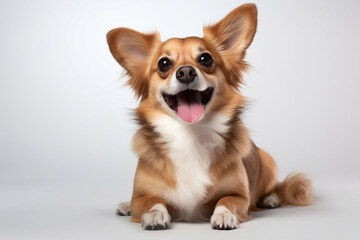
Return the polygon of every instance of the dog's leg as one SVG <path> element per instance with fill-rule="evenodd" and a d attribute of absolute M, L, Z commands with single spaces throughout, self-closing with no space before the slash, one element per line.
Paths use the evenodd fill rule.
<path fill-rule="evenodd" d="M 143 229 L 148 230 L 161 230 L 166 229 L 170 227 L 170 222 L 171 218 L 166 206 L 165 202 L 160 198 L 152 196 L 140 196 L 142 197 L 133 198 L 131 203 L 132 221 L 137 222 L 141 222 Z"/>
<path fill-rule="evenodd" d="M 116 215 L 123 216 L 130 216 L 131 214 L 130 202 L 123 202 L 119 204 L 116 210 Z"/>
<path fill-rule="evenodd" d="M 260 160 L 260 170 L 256 193 L 256 200 L 255 200 L 257 208 L 275 208 L 279 206 L 279 199 L 277 195 L 273 192 L 275 188 L 277 180 L 277 167 L 275 162 L 271 156 L 262 149 L 258 149 L 258 152 Z"/>
<path fill-rule="evenodd" d="M 216 205 L 214 212 L 211 218 L 211 225 L 213 229 L 224 230 L 230 230 L 238 228 L 240 223 L 249 220 L 248 213 L 249 203 L 249 199 L 245 198 L 241 196 L 237 195 L 238 196 L 227 196 L 220 199 Z"/>

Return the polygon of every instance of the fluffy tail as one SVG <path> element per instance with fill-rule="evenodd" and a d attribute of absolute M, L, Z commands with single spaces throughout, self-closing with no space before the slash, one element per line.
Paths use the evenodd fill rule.
<path fill-rule="evenodd" d="M 289 205 L 293 205 L 302 206 L 311 205 L 313 202 L 311 180 L 304 175 L 300 173 L 296 174 L 291 174 L 286 177 L 284 181 L 277 184 L 275 188 L 274 192 L 280 200 L 279 203 L 280 206 Z"/>

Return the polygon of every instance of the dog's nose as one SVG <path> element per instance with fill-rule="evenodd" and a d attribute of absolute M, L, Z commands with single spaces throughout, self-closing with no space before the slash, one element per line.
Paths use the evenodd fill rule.
<path fill-rule="evenodd" d="M 195 78 L 197 75 L 196 71 L 193 67 L 189 66 L 183 66 L 179 68 L 176 73 L 176 77 L 180 82 L 188 84 L 192 82 Z"/>

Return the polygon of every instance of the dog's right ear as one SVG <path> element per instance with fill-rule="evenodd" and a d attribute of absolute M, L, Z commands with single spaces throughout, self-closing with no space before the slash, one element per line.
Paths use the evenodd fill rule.
<path fill-rule="evenodd" d="M 144 98 L 147 96 L 148 86 L 148 82 L 146 78 L 148 69 L 150 65 L 151 55 L 152 51 L 157 44 L 161 43 L 159 32 L 148 34 L 141 33 L 128 28 L 116 28 L 107 33 L 107 41 L 111 52 L 113 56 L 121 66 L 125 68 L 130 77 L 128 84 L 134 89 L 137 96 Z"/>
<path fill-rule="evenodd" d="M 156 42 L 160 42 L 160 38 L 159 33 L 144 34 L 131 29 L 125 28 L 116 28 L 107 33 L 107 41 L 111 52 L 113 56 L 119 63 L 122 66 L 127 70 L 130 75 L 138 71 L 141 66 L 146 62 L 151 51 Z"/>

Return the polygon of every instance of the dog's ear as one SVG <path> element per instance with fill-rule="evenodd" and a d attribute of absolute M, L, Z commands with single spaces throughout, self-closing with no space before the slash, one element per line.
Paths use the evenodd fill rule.
<path fill-rule="evenodd" d="M 255 4 L 245 4 L 235 9 L 219 22 L 213 25 L 209 26 L 204 26 L 204 39 L 213 43 L 219 50 L 225 54 L 233 55 L 237 55 L 243 57 L 245 51 L 251 43 L 254 37 L 256 31 L 257 23 L 257 9 Z"/>
<path fill-rule="evenodd" d="M 121 66 L 125 68 L 130 77 L 128 83 L 135 91 L 138 98 L 146 98 L 149 85 L 147 77 L 151 58 L 150 56 L 155 46 L 161 42 L 159 33 L 157 32 L 149 34 L 145 34 L 126 28 L 116 28 L 107 33 L 107 41 L 111 52 L 113 56 Z"/>
<path fill-rule="evenodd" d="M 243 60 L 245 56 L 245 52 L 253 40 L 256 31 L 257 23 L 257 7 L 253 4 L 245 4 L 235 9 L 219 22 L 210 26 L 204 26 L 204 40 L 208 42 L 218 50 L 222 57 L 224 62 L 224 66 L 227 70 L 227 75 L 226 79 L 229 84 L 236 88 L 242 83 L 242 73 L 247 69 L 248 65 Z"/>

